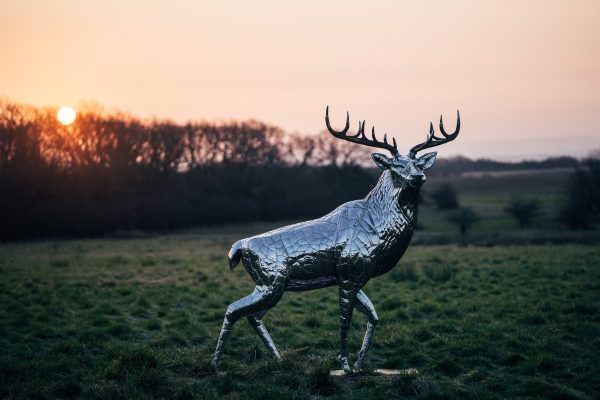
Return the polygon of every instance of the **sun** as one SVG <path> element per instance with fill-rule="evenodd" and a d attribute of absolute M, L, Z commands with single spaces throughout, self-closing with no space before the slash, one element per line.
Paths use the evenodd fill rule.
<path fill-rule="evenodd" d="M 57 114 L 57 118 L 59 122 L 63 125 L 69 125 L 73 123 L 76 118 L 76 114 L 75 110 L 71 107 L 67 106 L 63 106 L 58 110 Z"/>

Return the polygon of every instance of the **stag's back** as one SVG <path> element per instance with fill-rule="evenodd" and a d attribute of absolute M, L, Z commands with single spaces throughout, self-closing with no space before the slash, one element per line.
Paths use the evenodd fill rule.
<path fill-rule="evenodd" d="M 356 221 L 364 211 L 364 201 L 360 200 L 346 203 L 340 206 L 328 214 L 318 219 L 303 222 L 287 226 L 241 240 L 235 243 L 243 250 L 252 252 L 262 259 L 276 262 L 280 262 L 309 253 L 326 252 L 331 251 L 337 247 L 339 231 L 346 229 Z"/>

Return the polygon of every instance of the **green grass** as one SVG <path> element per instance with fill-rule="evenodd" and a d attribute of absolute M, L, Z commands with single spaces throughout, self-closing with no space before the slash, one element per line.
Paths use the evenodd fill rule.
<path fill-rule="evenodd" d="M 251 292 L 253 285 L 243 268 L 230 273 L 226 261 L 227 248 L 236 234 L 215 231 L 139 238 L 1 244 L 0 249 L 0 398 L 230 398 L 438 398 L 462 398 L 485 399 L 518 398 L 592 399 L 600 397 L 600 327 L 600 249 L 590 246 L 459 247 L 411 247 L 394 271 L 369 283 L 365 290 L 376 306 L 380 319 L 366 368 L 418 368 L 419 374 L 397 378 L 329 379 L 328 370 L 339 367 L 335 359 L 339 343 L 337 293 L 335 288 L 302 293 L 288 293 L 264 320 L 283 356 L 282 362 L 273 362 L 245 319 L 235 326 L 220 371 L 215 371 L 208 365 L 227 304 Z M 349 345 L 357 353 L 365 326 L 364 316 L 355 314 Z"/>

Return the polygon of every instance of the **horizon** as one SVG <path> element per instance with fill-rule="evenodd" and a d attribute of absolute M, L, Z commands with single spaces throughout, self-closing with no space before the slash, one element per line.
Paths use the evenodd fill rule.
<path fill-rule="evenodd" d="M 454 128 L 457 108 L 461 110 L 461 139 L 439 152 L 442 157 L 461 155 L 471 159 L 486 158 L 502 161 L 534 160 L 563 155 L 581 158 L 600 148 L 600 135 L 595 119 L 600 113 L 600 3 L 592 1 L 528 3 L 497 1 L 480 4 L 463 1 L 451 4 L 440 1 L 359 3 L 306 1 L 300 7 L 293 3 L 253 1 L 240 4 L 179 2 L 175 5 L 158 2 L 107 2 L 85 5 L 73 0 L 51 2 L 9 0 L 0 5 L 0 51 L 4 55 L 0 75 L 0 96 L 37 107 L 70 105 L 78 110 L 83 102 L 91 101 L 144 118 L 170 119 L 182 123 L 188 120 L 254 119 L 278 126 L 288 132 L 316 134 L 324 129 L 324 107 L 330 105 L 332 125 L 342 125 L 348 109 L 354 130 L 359 119 L 375 126 L 380 137 L 385 132 L 395 137 L 404 150 L 424 138 L 431 120 L 436 128 L 441 113 L 449 130 Z"/>

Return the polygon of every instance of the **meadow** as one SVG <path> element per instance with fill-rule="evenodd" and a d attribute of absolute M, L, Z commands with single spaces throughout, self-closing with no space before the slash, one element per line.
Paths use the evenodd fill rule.
<path fill-rule="evenodd" d="M 369 283 L 365 289 L 381 318 L 363 373 L 331 379 L 329 370 L 339 368 L 336 358 L 339 344 L 337 288 L 301 293 L 288 293 L 264 320 L 284 358 L 279 363 L 271 358 L 246 320 L 237 323 L 221 366 L 217 371 L 209 363 L 227 304 L 251 292 L 254 285 L 242 267 L 230 273 L 225 256 L 234 240 L 295 221 L 214 226 L 170 233 L 118 232 L 104 238 L 0 243 L 0 398 L 95 398 L 100 399 L 189 398 L 282 398 L 342 398 L 491 399 L 514 398 L 591 399 L 600 397 L 600 250 L 600 230 L 569 232 L 555 221 L 566 176 L 563 170 L 538 174 L 515 174 L 492 176 L 432 177 L 425 188 L 426 193 L 442 183 L 450 183 L 458 192 L 460 205 L 472 207 L 480 218 L 464 239 L 447 219 L 448 211 L 438 210 L 426 194 L 412 246 L 392 272 Z M 513 197 L 537 199 L 542 207 L 530 227 L 522 229 L 503 210 Z M 357 353 L 367 321 L 355 312 L 349 346 Z M 389 377 L 374 376 L 370 371 L 377 368 L 417 368 L 418 374 Z"/>
<path fill-rule="evenodd" d="M 333 288 L 303 293 L 289 293 L 263 318 L 284 358 L 279 362 L 272 360 L 245 319 L 234 327 L 221 367 L 216 372 L 209 363 L 227 304 L 250 292 L 254 286 L 242 267 L 230 273 L 225 256 L 233 240 L 251 232 L 269 228 L 265 224 L 133 237 L 0 244 L 0 397 L 9 399 L 30 398 L 85 398 L 110 399 L 175 398 L 282 399 L 347 398 L 488 399 L 515 398 L 591 399 L 600 397 L 600 267 L 600 249 L 596 246 L 576 245 L 477 246 L 412 246 L 392 273 L 371 281 L 365 289 L 380 316 L 371 351 L 366 358 L 365 373 L 350 377 L 329 378 L 329 370 L 339 368 L 336 358 L 339 341 L 337 291 Z M 355 312 L 349 347 L 358 352 L 366 323 L 363 316 Z M 417 374 L 385 378 L 369 376 L 373 368 L 418 368 Z"/>

